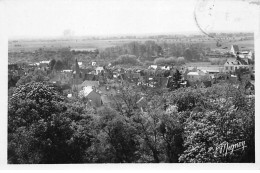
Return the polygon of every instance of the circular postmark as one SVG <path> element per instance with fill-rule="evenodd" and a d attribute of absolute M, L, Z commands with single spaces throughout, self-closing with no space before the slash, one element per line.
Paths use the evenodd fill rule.
<path fill-rule="evenodd" d="M 208 36 L 212 37 L 211 33 L 213 28 L 214 28 L 215 14 L 214 15 L 215 4 L 215 0 L 197 0 L 197 2 L 195 6 L 194 13 L 194 18 L 197 26 L 203 34 L 205 34 Z"/>
<path fill-rule="evenodd" d="M 194 19 L 197 26 L 200 31 L 207 36 L 211 38 L 216 40 L 218 47 L 220 44 L 221 40 L 217 38 L 215 34 L 213 32 L 216 19 L 215 6 L 215 0 L 197 0 L 194 11 Z"/>

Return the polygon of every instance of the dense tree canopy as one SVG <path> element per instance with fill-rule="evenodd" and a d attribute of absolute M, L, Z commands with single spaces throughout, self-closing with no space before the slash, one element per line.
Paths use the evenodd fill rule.
<path fill-rule="evenodd" d="M 45 82 L 49 80 L 49 77 L 47 76 L 47 72 L 39 69 L 35 69 L 35 70 L 28 73 L 29 74 L 24 75 L 17 81 L 16 86 L 24 85 L 24 84 L 32 82 Z"/>
<path fill-rule="evenodd" d="M 55 69 L 53 70 L 59 71 L 63 70 L 64 66 L 61 60 L 57 60 L 53 68 Z"/>
<path fill-rule="evenodd" d="M 17 87 L 10 99 L 9 98 L 8 117 L 8 159 L 9 163 L 76 163 L 85 162 L 85 155 L 81 151 L 90 146 L 90 136 L 88 132 L 86 120 L 87 120 L 87 116 L 83 116 L 81 112 L 77 111 L 72 105 L 67 104 L 57 91 L 50 87 L 41 83 L 29 83 Z"/>
<path fill-rule="evenodd" d="M 163 162 L 172 163 L 183 162 L 187 163 L 216 162 L 255 162 L 255 138 L 254 133 L 255 129 L 254 98 L 247 96 L 243 85 L 236 87 L 231 84 L 214 85 L 208 88 L 176 88 L 169 92 L 162 90 L 146 90 L 141 93 L 140 88 L 125 84 L 118 88 L 119 92 L 112 98 L 113 102 L 109 105 L 95 109 L 80 100 L 64 98 L 54 87 L 42 83 L 32 82 L 24 85 L 20 85 L 10 93 L 8 108 L 8 163 L 158 163 Z M 234 151 L 230 150 L 226 153 L 220 152 L 219 147 L 225 144 L 234 145 L 244 140 L 246 147 Z M 176 82 L 180 77 L 176 74 Z"/>
<path fill-rule="evenodd" d="M 124 64 L 134 65 L 138 65 L 139 62 L 138 61 L 135 55 L 131 55 L 125 54 L 127 55 L 122 55 L 118 57 L 115 61 L 112 62 L 113 65 Z"/>

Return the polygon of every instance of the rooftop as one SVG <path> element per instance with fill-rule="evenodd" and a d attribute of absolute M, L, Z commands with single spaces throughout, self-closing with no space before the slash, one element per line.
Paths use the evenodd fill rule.
<path fill-rule="evenodd" d="M 190 72 L 186 75 L 199 75 L 199 73 L 197 72 Z"/>
<path fill-rule="evenodd" d="M 82 86 L 93 86 L 98 87 L 99 85 L 99 81 L 86 81 L 88 80 L 84 81 L 81 85 Z"/>

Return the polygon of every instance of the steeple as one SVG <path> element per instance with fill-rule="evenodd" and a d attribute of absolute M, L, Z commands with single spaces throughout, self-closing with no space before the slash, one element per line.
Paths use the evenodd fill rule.
<path fill-rule="evenodd" d="M 77 59 L 75 61 L 75 68 L 76 74 L 80 74 L 80 71 Z"/>

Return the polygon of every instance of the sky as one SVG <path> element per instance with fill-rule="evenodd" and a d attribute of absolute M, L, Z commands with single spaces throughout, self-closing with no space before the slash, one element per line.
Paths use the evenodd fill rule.
<path fill-rule="evenodd" d="M 9 38 L 23 37 L 34 38 L 57 37 L 65 35 L 84 36 L 100 36 L 123 35 L 161 34 L 194 32 L 199 33 L 198 25 L 207 32 L 216 32 L 220 31 L 229 32 L 252 32 L 256 29 L 259 14 L 257 10 L 259 6 L 250 4 L 246 2 L 235 0 L 155 0 L 1 0 L 0 4 L 4 6 L 5 12 L 7 33 Z M 196 24 L 194 15 L 198 23 Z"/>

